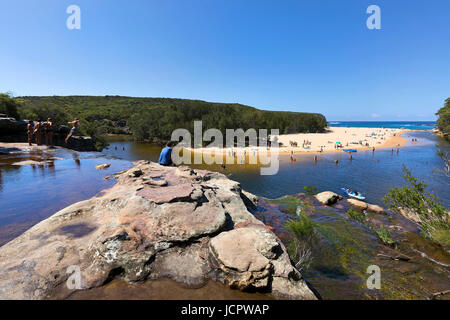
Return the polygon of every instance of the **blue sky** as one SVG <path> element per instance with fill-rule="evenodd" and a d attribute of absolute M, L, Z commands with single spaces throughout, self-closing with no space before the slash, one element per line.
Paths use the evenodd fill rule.
<path fill-rule="evenodd" d="M 16 95 L 116 95 L 184 98 L 247 104 L 261 109 L 318 112 L 322 113 L 330 120 L 435 120 L 434 114 L 450 94 L 450 0 L 413 1 L 409 0 L 303 0 L 281 1 L 225 0 L 116 0 L 19 0 L 11 1 L 1 0 L 0 8 L 0 91 L 9 91 Z M 369 30 L 366 26 L 366 9 L 373 3 L 381 8 L 381 30 Z M 71 3 L 81 7 L 81 30 L 70 30 L 66 28 L 67 8 Z"/>

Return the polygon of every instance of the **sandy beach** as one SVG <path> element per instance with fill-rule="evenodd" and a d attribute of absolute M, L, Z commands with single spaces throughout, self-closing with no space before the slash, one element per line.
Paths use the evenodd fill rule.
<path fill-rule="evenodd" d="M 287 154 L 291 153 L 295 154 L 306 153 L 331 152 L 340 152 L 345 149 L 368 150 L 386 148 L 392 148 L 405 145 L 407 141 L 401 134 L 407 130 L 400 129 L 341 127 L 328 127 L 326 133 L 303 133 L 279 135 L 278 138 L 280 145 L 278 152 L 282 154 Z M 269 153 L 273 148 L 256 147 L 242 148 L 220 148 L 212 147 L 210 148 L 186 148 L 186 150 L 208 154 L 224 154 L 234 152 L 238 155 L 250 152 L 257 153 L 263 150 Z M 271 137 L 272 142 L 276 137 Z M 342 147 L 337 148 L 338 145 Z"/>

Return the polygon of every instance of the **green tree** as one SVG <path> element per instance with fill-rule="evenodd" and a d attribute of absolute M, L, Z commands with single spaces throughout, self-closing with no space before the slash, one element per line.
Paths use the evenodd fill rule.
<path fill-rule="evenodd" d="M 5 114 L 9 117 L 15 118 L 17 120 L 21 119 L 20 118 L 19 116 L 18 111 L 17 111 L 20 105 L 20 101 L 11 97 L 8 93 L 0 93 L 0 112 L 1 114 Z"/>
<path fill-rule="evenodd" d="M 450 234 L 449 213 L 443 206 L 435 195 L 426 191 L 427 184 L 412 176 L 410 171 L 404 166 L 404 177 L 408 185 L 401 188 L 394 187 L 385 195 L 384 200 L 390 209 L 398 213 L 408 216 L 414 216 L 418 217 L 425 236 L 447 247 L 450 247 Z"/>
<path fill-rule="evenodd" d="M 450 98 L 446 98 L 444 105 L 441 109 L 440 107 L 439 111 L 435 114 L 439 116 L 438 121 L 438 126 L 439 130 L 443 133 L 445 139 L 449 140 L 450 138 Z"/>

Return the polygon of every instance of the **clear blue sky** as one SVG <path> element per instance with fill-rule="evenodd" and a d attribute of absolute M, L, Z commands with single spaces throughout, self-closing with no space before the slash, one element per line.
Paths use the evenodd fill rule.
<path fill-rule="evenodd" d="M 1 0 L 0 8 L 0 91 L 9 91 L 16 95 L 115 95 L 186 98 L 222 102 L 236 102 L 264 109 L 317 112 L 323 113 L 329 120 L 434 120 L 436 111 L 450 95 L 450 0 L 444 0 L 310 0 L 274 1 L 232 0 L 69 0 Z M 67 30 L 66 25 L 66 7 L 76 3 L 81 9 L 81 30 Z M 366 25 L 366 9 L 371 3 L 381 7 L 381 30 L 367 30 Z"/>

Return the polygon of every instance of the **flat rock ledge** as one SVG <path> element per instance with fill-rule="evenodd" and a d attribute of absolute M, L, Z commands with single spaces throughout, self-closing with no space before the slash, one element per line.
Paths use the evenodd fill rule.
<path fill-rule="evenodd" d="M 88 200 L 73 204 L 34 226 L 19 237 L 0 248 L 0 299 L 52 299 L 69 297 L 75 290 L 85 290 L 100 286 L 117 277 L 128 282 L 134 282 L 165 277 L 199 288 L 211 279 L 223 282 L 235 289 L 268 292 L 281 299 L 317 299 L 300 274 L 293 266 L 281 241 L 261 222 L 254 217 L 249 210 L 254 204 L 256 196 L 243 192 L 239 183 L 228 179 L 225 175 L 203 170 L 193 170 L 187 167 L 165 167 L 146 161 L 137 161 L 132 169 L 116 174 L 117 182 L 115 186 Z M 80 279 L 78 288 L 70 289 L 67 283 L 77 283 L 76 279 Z M 153 182 L 163 180 L 167 183 L 159 185 Z M 78 269 L 80 277 L 75 278 Z"/>

